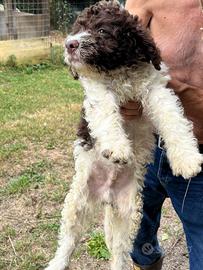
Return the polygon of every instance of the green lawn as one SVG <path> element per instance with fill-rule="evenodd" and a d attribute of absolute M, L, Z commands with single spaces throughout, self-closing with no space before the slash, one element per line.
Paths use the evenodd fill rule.
<path fill-rule="evenodd" d="M 11 153 L 20 151 L 20 150 L 25 148 L 25 141 L 32 143 L 41 142 L 49 144 L 62 144 L 66 141 L 73 138 L 72 130 L 70 128 L 78 117 L 77 111 L 79 111 L 79 107 L 74 106 L 82 102 L 82 92 L 78 82 L 71 79 L 65 67 L 56 69 L 51 68 L 49 69 L 37 71 L 31 74 L 27 74 L 23 71 L 1 70 L 0 73 L 0 127 L 1 131 L 0 136 L 0 160 Z"/>
<path fill-rule="evenodd" d="M 35 70 L 29 74 L 26 69 L 16 69 L 0 68 L 0 183 L 1 187 L 0 194 L 0 270 L 38 270 L 43 268 L 55 249 L 61 206 L 73 173 L 72 148 L 72 143 L 75 137 L 77 123 L 79 118 L 80 106 L 83 97 L 82 90 L 78 82 L 72 79 L 65 67 L 51 67 Z"/>

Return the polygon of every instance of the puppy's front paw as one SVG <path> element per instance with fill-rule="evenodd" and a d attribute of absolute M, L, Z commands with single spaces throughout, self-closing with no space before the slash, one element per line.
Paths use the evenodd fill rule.
<path fill-rule="evenodd" d="M 126 147 L 122 147 L 120 144 L 116 149 L 106 149 L 102 151 L 102 156 L 107 159 L 111 161 L 112 163 L 121 165 L 130 164 L 132 163 L 134 159 L 134 155 L 132 150 L 131 147 L 125 146 Z"/>
<path fill-rule="evenodd" d="M 203 162 L 203 155 L 197 153 L 195 154 L 191 154 L 191 156 L 184 157 L 184 156 L 175 162 L 171 165 L 173 173 L 176 176 L 183 176 L 183 178 L 188 179 L 197 175 L 201 170 L 201 165 Z"/>

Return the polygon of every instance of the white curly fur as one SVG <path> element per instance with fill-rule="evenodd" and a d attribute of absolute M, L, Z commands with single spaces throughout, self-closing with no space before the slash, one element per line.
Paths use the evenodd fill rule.
<path fill-rule="evenodd" d="M 75 165 L 75 175 L 69 192 L 65 200 L 62 217 L 58 248 L 55 257 L 49 264 L 46 270 L 64 270 L 69 263 L 69 259 L 79 240 L 83 230 L 85 220 L 96 203 L 103 203 L 105 207 L 105 237 L 107 245 L 112 254 L 111 270 L 121 270 L 125 269 L 127 255 L 131 249 L 131 240 L 137 229 L 140 217 L 139 210 L 141 206 L 140 192 L 142 188 L 146 164 L 152 161 L 151 156 L 154 145 L 154 139 L 153 132 L 160 134 L 164 141 L 169 161 L 174 175 L 182 175 L 186 180 L 200 172 L 203 159 L 198 150 L 197 140 L 193 137 L 192 125 L 184 116 L 180 102 L 171 89 L 165 88 L 170 78 L 166 67 L 162 63 L 162 70 L 157 72 L 151 64 L 142 63 L 138 68 L 122 68 L 106 73 L 87 68 L 79 67 L 79 77 L 85 92 L 85 100 L 83 105 L 85 109 L 86 117 L 93 138 L 97 138 L 93 148 L 87 152 L 76 140 L 74 151 Z M 120 105 L 130 100 L 136 100 L 141 102 L 143 107 L 143 115 L 140 119 L 124 122 L 120 114 Z M 114 164 L 115 160 L 120 161 L 120 165 Z M 104 157 L 108 152 L 109 158 Z M 66 63 L 69 58 L 66 54 Z"/>

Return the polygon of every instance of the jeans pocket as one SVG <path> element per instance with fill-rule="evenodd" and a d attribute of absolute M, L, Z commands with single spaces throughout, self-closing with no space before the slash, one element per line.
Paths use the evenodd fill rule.
<path fill-rule="evenodd" d="M 163 150 L 161 155 L 160 160 L 159 166 L 158 175 L 157 175 L 159 179 L 163 184 L 166 183 L 173 181 L 178 181 L 182 180 L 182 177 L 180 176 L 178 177 L 174 176 L 167 157 L 166 152 L 167 151 Z"/>

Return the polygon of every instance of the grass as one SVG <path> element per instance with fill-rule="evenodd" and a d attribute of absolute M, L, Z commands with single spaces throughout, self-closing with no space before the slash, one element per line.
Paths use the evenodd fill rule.
<path fill-rule="evenodd" d="M 28 141 L 32 143 L 42 143 L 46 144 L 48 148 L 61 145 L 67 144 L 68 140 L 74 138 L 73 128 L 75 128 L 74 124 L 77 120 L 79 111 L 79 105 L 82 99 L 82 92 L 78 82 L 73 80 L 68 74 L 66 68 L 49 68 L 44 70 L 38 70 L 31 74 L 26 74 L 25 72 L 14 69 L 6 69 L 0 70 L 0 127 L 1 131 L 0 136 L 0 159 L 7 159 L 19 152 L 21 152 L 28 146 Z"/>
<path fill-rule="evenodd" d="M 27 74 L 23 72 L 6 70 L 0 71 L 0 123 L 1 127 L 0 142 L 4 147 L 0 149 L 0 152 L 5 151 L 5 145 L 25 137 L 33 141 L 33 140 L 42 141 L 55 138 L 55 136 L 50 136 L 65 119 L 67 125 L 71 124 L 76 118 L 77 114 L 73 113 L 72 114 L 71 105 L 80 103 L 82 98 L 82 93 L 78 82 L 72 80 L 68 74 L 66 68 L 61 69 L 50 69 L 37 71 L 32 74 Z M 59 136 L 54 132 L 57 136 L 57 140 Z"/>
<path fill-rule="evenodd" d="M 31 185 L 35 185 L 35 187 L 37 187 L 36 184 L 38 184 L 42 183 L 45 179 L 44 172 L 46 167 L 48 167 L 45 161 L 40 161 L 36 163 L 31 165 L 17 177 L 10 180 L 4 189 L 2 193 L 6 194 L 4 195 L 9 195 L 22 193 L 26 191 Z"/>
<path fill-rule="evenodd" d="M 79 118 L 80 106 L 83 96 L 82 90 L 78 82 L 72 79 L 66 68 L 62 66 L 58 67 L 48 64 L 38 65 L 21 68 L 14 68 L 0 67 L 0 169 L 0 229 L 1 233 L 0 240 L 0 269 L 5 270 L 13 269 L 18 270 L 36 270 L 43 269 L 56 247 L 57 234 L 59 227 L 60 212 L 73 172 L 72 149 L 72 143 L 75 137 L 77 123 Z"/>

